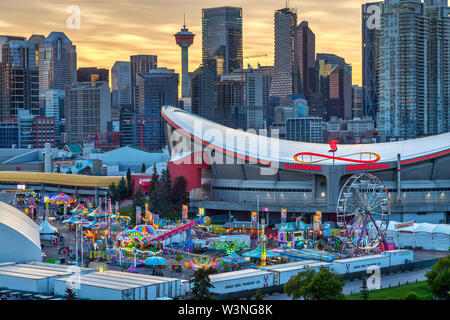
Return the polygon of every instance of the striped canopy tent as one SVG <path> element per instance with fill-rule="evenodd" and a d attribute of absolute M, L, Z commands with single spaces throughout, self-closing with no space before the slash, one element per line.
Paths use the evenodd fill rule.
<path fill-rule="evenodd" d="M 68 204 L 76 202 L 77 201 L 73 198 L 63 193 L 61 193 L 49 199 L 49 203 L 61 204 L 68 203 Z"/>
<path fill-rule="evenodd" d="M 76 215 L 72 215 L 70 218 L 63 221 L 61 222 L 64 224 L 72 224 L 78 222 L 78 219 L 74 216 Z"/>
<path fill-rule="evenodd" d="M 153 234 L 153 227 L 149 225 L 139 225 L 134 228 L 134 230 L 141 232 L 139 233 Z"/>
<path fill-rule="evenodd" d="M 85 212 L 86 210 L 84 204 L 82 205 L 83 204 L 78 204 L 77 207 L 72 210 L 72 214 L 80 214 Z"/>
<path fill-rule="evenodd" d="M 94 218 L 104 218 L 108 216 L 106 213 L 102 213 L 102 209 L 99 207 L 97 208 L 93 211 L 87 215 L 87 217 Z"/>

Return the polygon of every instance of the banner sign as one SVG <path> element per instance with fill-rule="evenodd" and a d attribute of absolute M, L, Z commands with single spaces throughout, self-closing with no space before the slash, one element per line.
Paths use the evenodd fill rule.
<path fill-rule="evenodd" d="M 136 225 L 140 225 L 141 223 L 141 217 L 142 219 L 141 211 L 141 207 L 138 207 L 137 205 L 136 210 Z"/>
<path fill-rule="evenodd" d="M 281 221 L 282 223 L 286 223 L 287 219 L 287 209 L 282 208 L 281 211 Z"/>
<path fill-rule="evenodd" d="M 188 205 L 183 205 L 182 208 L 182 218 L 184 221 L 188 220 Z"/>
<path fill-rule="evenodd" d="M 251 213 L 251 221 L 252 229 L 257 227 L 257 213 L 258 212 L 254 211 L 252 212 Z"/>

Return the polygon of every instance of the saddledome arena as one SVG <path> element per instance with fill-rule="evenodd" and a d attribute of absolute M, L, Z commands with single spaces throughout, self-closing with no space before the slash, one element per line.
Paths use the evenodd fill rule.
<path fill-rule="evenodd" d="M 164 107 L 162 111 L 171 154 L 170 167 L 178 175 L 183 175 L 188 179 L 192 206 L 205 208 L 209 216 L 232 215 L 239 220 L 250 220 L 251 211 L 256 211 L 258 203 L 260 212 L 264 212 L 270 224 L 280 223 L 281 209 L 287 209 L 289 219 L 300 215 L 310 221 L 311 215 L 320 210 L 323 214 L 323 221 L 336 221 L 336 207 L 342 186 L 353 174 L 368 173 L 378 176 L 385 185 L 391 205 L 391 220 L 437 223 L 450 223 L 450 133 L 404 141 L 374 144 L 342 145 L 308 143 L 283 140 L 254 133 L 232 129 L 174 107 Z"/>

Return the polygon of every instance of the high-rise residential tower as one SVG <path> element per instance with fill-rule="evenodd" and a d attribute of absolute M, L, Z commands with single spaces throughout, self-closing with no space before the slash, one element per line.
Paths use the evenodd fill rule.
<path fill-rule="evenodd" d="M 295 34 L 297 23 L 297 14 L 296 9 L 286 8 L 275 11 L 274 20 L 274 65 L 270 96 L 274 97 L 283 98 L 287 96 L 298 93 L 298 79 L 296 75 L 298 69 L 296 63 Z"/>
<path fill-rule="evenodd" d="M 177 45 L 181 47 L 182 64 L 181 83 L 181 98 L 190 98 L 191 94 L 189 70 L 189 58 L 188 49 L 193 43 L 195 35 L 187 29 L 185 23 L 183 27 L 175 36 Z"/>
<path fill-rule="evenodd" d="M 65 115 L 66 113 L 66 131 L 68 135 L 68 142 L 71 144 L 82 144 L 89 135 L 104 134 L 108 131 L 107 128 L 108 124 L 111 120 L 111 101 L 109 85 L 105 82 L 75 82 L 71 86 L 66 88 Z"/>
<path fill-rule="evenodd" d="M 378 106 L 377 125 L 381 136 L 392 139 L 400 138 L 404 139 L 437 134 L 449 131 L 449 94 L 450 70 L 449 66 L 450 46 L 450 9 L 446 0 L 427 0 L 423 3 L 418 0 L 401 1 L 395 0 L 385 0 L 382 11 L 379 41 L 378 68 Z"/>

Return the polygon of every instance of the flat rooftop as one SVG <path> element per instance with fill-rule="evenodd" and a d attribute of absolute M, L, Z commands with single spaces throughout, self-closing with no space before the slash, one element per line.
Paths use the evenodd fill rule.
<path fill-rule="evenodd" d="M 272 274 L 271 272 L 264 270 L 248 269 L 244 269 L 246 270 L 243 270 L 228 272 L 217 274 L 210 275 L 209 277 L 212 282 L 219 282 L 233 280 L 244 278 L 249 278 L 255 276 L 265 275 L 269 275 Z"/>
<path fill-rule="evenodd" d="M 388 258 L 388 256 L 379 254 L 380 255 L 363 256 L 361 257 L 349 258 L 337 260 L 334 260 L 333 263 L 340 263 L 344 264 L 346 263 L 360 261 L 378 259 L 382 258 L 384 259 Z"/>

